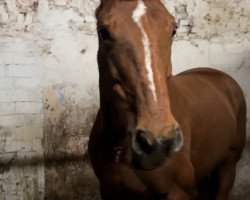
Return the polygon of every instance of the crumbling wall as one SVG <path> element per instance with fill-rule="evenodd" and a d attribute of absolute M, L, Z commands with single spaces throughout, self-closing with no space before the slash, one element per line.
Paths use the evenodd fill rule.
<path fill-rule="evenodd" d="M 44 113 L 45 117 L 44 124 L 45 141 L 44 145 L 45 157 L 45 180 L 46 184 L 45 199 L 55 200 L 60 199 L 95 199 L 96 193 L 96 189 L 98 186 L 96 179 L 93 179 L 93 173 L 90 168 L 88 163 L 87 148 L 88 136 L 94 121 L 97 110 L 97 104 L 96 99 L 92 102 L 86 100 L 79 97 L 74 87 L 69 85 L 55 85 L 51 88 L 47 88 L 44 92 Z"/>
<path fill-rule="evenodd" d="M 88 137 L 98 106 L 98 76 L 96 59 L 97 41 L 95 30 L 94 10 L 100 1 L 96 0 L 0 0 L 0 199 L 8 200 L 19 199 L 99 199 L 98 192 L 98 184 L 89 165 L 86 152 Z M 246 96 L 248 107 L 250 107 L 250 56 L 250 27 L 250 2 L 246 0 L 176 0 L 170 1 L 162 0 L 171 13 L 175 16 L 179 26 L 173 47 L 173 54 L 172 58 L 174 71 L 176 73 L 193 67 L 210 66 L 226 72 L 233 76 L 241 85 Z M 240 165 L 235 188 L 232 194 L 233 199 L 247 199 L 249 195 L 250 178 L 249 141 Z M 248 131 L 250 126 L 248 122 Z"/>
<path fill-rule="evenodd" d="M 0 41 L 0 200 L 27 199 L 27 200 L 36 199 L 42 199 L 44 194 L 44 170 L 42 162 L 43 156 L 42 141 L 43 135 L 42 120 L 43 122 L 41 97 L 42 95 L 42 68 L 40 68 L 39 60 L 35 46 L 31 41 L 20 37 L 5 36 L 1 36 Z"/>

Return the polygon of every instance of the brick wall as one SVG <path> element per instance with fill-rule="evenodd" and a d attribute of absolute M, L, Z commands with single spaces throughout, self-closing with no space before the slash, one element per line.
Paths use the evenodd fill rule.
<path fill-rule="evenodd" d="M 0 39 L 0 46 L 5 48 L 0 48 L 0 136 L 0 200 L 25 199 L 42 199 L 44 191 L 44 173 L 42 161 L 43 154 L 42 143 L 43 136 L 42 127 L 42 123 L 43 119 L 42 114 L 42 74 L 38 64 L 36 52 L 32 43 L 22 38 L 5 37 L 4 39 Z"/>

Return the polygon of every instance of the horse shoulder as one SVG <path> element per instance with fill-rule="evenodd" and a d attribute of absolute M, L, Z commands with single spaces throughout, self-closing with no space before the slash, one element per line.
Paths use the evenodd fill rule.
<path fill-rule="evenodd" d="M 204 176 L 210 171 L 217 166 L 233 146 L 237 146 L 240 150 L 245 136 L 243 132 L 237 135 L 237 129 L 238 113 L 241 107 L 244 106 L 244 96 L 240 87 L 230 76 L 218 70 L 207 68 L 197 68 L 195 69 L 188 70 L 170 78 L 168 82 L 171 107 L 174 115 L 179 123 L 184 135 L 184 141 L 189 139 L 190 145 L 190 156 L 196 172 L 196 177 Z"/>

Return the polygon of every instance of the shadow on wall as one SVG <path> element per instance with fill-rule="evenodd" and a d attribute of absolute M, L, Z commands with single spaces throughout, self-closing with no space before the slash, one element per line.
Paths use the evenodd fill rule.
<path fill-rule="evenodd" d="M 248 138 L 245 147 L 242 157 L 237 167 L 237 175 L 233 191 L 232 192 L 231 199 L 234 200 L 245 200 L 249 199 L 250 195 L 250 153 L 250 138 Z M 248 130 L 248 133 L 250 133 L 250 130 Z"/>
<path fill-rule="evenodd" d="M 46 172 L 45 177 L 46 175 L 45 190 L 45 199 L 48 200 L 96 200 L 100 200 L 99 193 L 99 189 L 98 182 L 92 170 L 88 160 L 87 156 L 83 157 L 76 156 L 75 159 L 69 158 L 71 159 L 57 159 L 55 158 L 50 160 L 45 163 L 46 168 Z"/>
<path fill-rule="evenodd" d="M 98 106 L 97 107 L 98 98 L 87 100 L 79 94 L 77 89 L 73 86 L 66 86 L 58 85 L 51 88 L 44 90 L 44 127 L 45 171 L 45 199 L 50 200 L 80 200 L 84 199 L 89 200 L 99 199 L 98 194 L 98 183 L 88 162 L 87 149 L 88 138 L 97 112 Z M 97 91 L 96 92 L 92 91 L 89 95 L 93 97 Z"/>

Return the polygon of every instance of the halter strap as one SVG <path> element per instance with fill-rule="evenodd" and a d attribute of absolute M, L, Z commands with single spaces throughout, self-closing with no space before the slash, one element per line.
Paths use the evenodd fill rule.
<path fill-rule="evenodd" d="M 119 146 L 115 147 L 114 146 L 115 154 L 115 161 L 116 163 L 120 163 L 121 162 L 121 158 L 123 147 Z"/>

